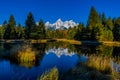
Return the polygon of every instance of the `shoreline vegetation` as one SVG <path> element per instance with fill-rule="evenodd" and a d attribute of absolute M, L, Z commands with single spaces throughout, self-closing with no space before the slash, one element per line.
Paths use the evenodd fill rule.
<path fill-rule="evenodd" d="M 90 55 L 86 55 L 88 59 L 86 62 L 79 62 L 76 67 L 67 72 L 66 75 L 65 74 L 63 78 L 66 80 L 70 80 L 72 77 L 72 80 L 79 80 L 77 79 L 84 80 L 119 80 L 120 78 L 119 73 L 114 70 L 114 66 L 112 62 L 113 61 L 117 59 L 115 58 L 113 58 L 108 56 L 104 56 Z M 119 70 L 119 66 L 118 69 L 116 67 L 116 71 L 117 70 Z"/>
<path fill-rule="evenodd" d="M 39 40 L 29 39 L 28 40 L 20 39 L 6 40 L 2 39 L 1 41 L 0 39 L 0 43 L 42 43 L 53 42 L 57 41 L 55 42 L 64 42 L 72 44 L 83 45 L 81 44 L 93 45 L 97 45 L 101 44 L 109 46 L 120 46 L 120 42 L 116 41 L 81 41 L 70 39 L 41 39 Z"/>
<path fill-rule="evenodd" d="M 48 71 L 42 74 L 38 79 L 39 80 L 118 80 L 120 79 L 119 72 L 118 72 L 114 70 L 114 66 L 112 62 L 113 61 L 117 60 L 115 59 L 117 58 L 113 58 L 108 56 L 104 56 L 90 55 L 86 55 L 88 60 L 85 62 L 78 62 L 78 63 L 75 67 L 71 69 L 67 72 L 61 75 L 62 76 L 58 75 L 59 71 L 56 67 L 55 67 Z M 116 67 L 116 70 L 119 70 L 119 67 Z"/>

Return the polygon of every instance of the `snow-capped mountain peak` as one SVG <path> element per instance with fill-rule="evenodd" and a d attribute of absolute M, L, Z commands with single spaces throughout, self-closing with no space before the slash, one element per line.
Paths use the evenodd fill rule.
<path fill-rule="evenodd" d="M 63 25 L 63 23 L 61 19 L 59 19 L 53 24 L 53 28 L 54 27 L 57 29 L 61 28 Z"/>
<path fill-rule="evenodd" d="M 60 18 L 55 22 L 62 22 L 61 18 Z"/>
<path fill-rule="evenodd" d="M 48 22 L 45 23 L 46 29 L 53 29 L 51 30 L 61 29 L 62 30 L 70 28 L 68 27 L 73 27 L 78 25 L 78 23 L 76 23 L 72 20 L 63 22 L 61 19 L 58 19 L 55 23 L 51 24 L 52 23 Z"/>

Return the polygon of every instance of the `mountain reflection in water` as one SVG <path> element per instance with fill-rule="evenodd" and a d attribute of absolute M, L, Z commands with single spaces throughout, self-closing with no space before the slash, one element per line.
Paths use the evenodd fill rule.
<path fill-rule="evenodd" d="M 18 80 L 18 79 L 22 80 L 26 80 L 28 79 L 33 80 L 37 80 L 37 77 L 41 75 L 44 72 L 56 66 L 59 70 L 60 71 L 63 73 L 67 71 L 72 68 L 77 64 L 79 57 L 76 52 L 70 50 L 66 47 L 67 48 L 63 47 L 65 48 L 59 48 L 59 47 L 55 49 L 56 48 L 51 48 L 54 47 L 49 45 L 43 44 L 33 44 L 32 47 L 34 48 L 32 49 L 36 51 L 35 55 L 38 56 L 35 58 L 37 58 L 35 62 L 23 61 L 26 59 L 22 59 L 24 60 L 22 61 L 17 60 L 16 55 L 17 54 L 13 54 L 10 52 L 11 50 L 15 45 L 16 48 L 16 44 L 2 44 L 0 49 L 2 53 L 0 53 L 0 79 L 3 80 Z M 26 55 L 24 56 L 28 57 L 31 55 L 27 56 Z M 19 45 L 21 45 L 20 43 Z M 22 55 L 21 57 L 23 57 Z"/>
<path fill-rule="evenodd" d="M 52 53 L 56 54 L 56 55 L 59 59 L 62 55 L 67 56 L 71 56 L 71 57 L 76 54 L 78 53 L 76 52 L 68 52 L 68 48 L 61 48 L 55 49 L 57 48 L 53 48 L 51 49 L 47 51 L 46 50 L 46 54 Z"/>
<path fill-rule="evenodd" d="M 77 65 L 78 62 L 86 62 L 87 60 L 86 56 L 84 55 L 89 55 L 94 54 L 98 56 L 112 56 L 110 57 L 120 56 L 120 47 L 107 46 L 101 45 L 73 45 L 65 43 L 59 42 L 57 42 L 52 43 L 36 44 L 32 44 L 32 50 L 36 52 L 35 54 L 36 58 L 34 63 L 34 61 L 32 62 L 26 61 L 28 62 L 22 61 L 18 62 L 17 58 L 14 59 L 15 56 L 13 54 L 12 57 L 10 52 L 13 47 L 17 45 L 15 44 L 9 44 L 3 43 L 5 44 L 0 44 L 0 80 L 33 80 L 37 80 L 38 76 L 39 76 L 46 71 L 54 67 L 57 67 L 60 72 L 60 73 L 64 73 L 73 68 Z M 24 45 L 22 44 L 16 44 L 19 45 Z"/>

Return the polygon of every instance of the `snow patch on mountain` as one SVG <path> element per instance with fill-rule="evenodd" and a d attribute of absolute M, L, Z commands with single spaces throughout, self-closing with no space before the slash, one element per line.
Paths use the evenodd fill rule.
<path fill-rule="evenodd" d="M 51 24 L 50 22 L 46 22 L 45 25 L 46 29 L 50 29 L 54 30 L 58 29 L 63 30 L 68 29 L 70 27 L 74 28 L 72 27 L 77 26 L 78 26 L 78 23 L 76 23 L 72 20 L 63 22 L 61 19 L 58 19 L 55 23 Z"/>

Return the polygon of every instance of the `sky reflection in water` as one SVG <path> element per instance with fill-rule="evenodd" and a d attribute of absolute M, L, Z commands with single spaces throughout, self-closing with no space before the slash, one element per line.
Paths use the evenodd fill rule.
<path fill-rule="evenodd" d="M 26 68 L 25 66 L 21 66 L 17 64 L 12 63 L 8 60 L 2 59 L 0 62 L 0 80 L 13 80 L 11 79 L 15 80 L 19 79 L 22 80 L 26 80 L 28 79 L 33 80 L 38 79 L 36 78 L 44 72 L 54 67 L 56 67 L 60 70 L 59 71 L 63 72 L 67 71 L 72 68 L 76 65 L 79 59 L 78 55 L 77 54 L 77 53 L 72 52 L 68 52 L 68 49 L 67 48 L 63 49 L 65 48 L 59 48 L 57 49 L 51 49 L 47 51 L 46 52 L 46 53 L 42 59 L 42 60 L 39 61 L 39 65 L 38 66 L 34 66 L 34 64 L 32 68 Z"/>
<path fill-rule="evenodd" d="M 55 67 L 57 67 L 58 68 L 60 72 L 65 72 L 74 67 L 75 67 L 78 62 L 86 62 L 87 59 L 85 55 L 83 54 L 88 54 L 90 55 L 94 53 L 98 55 L 111 56 L 120 56 L 120 47 L 110 47 L 101 45 L 97 46 L 93 45 L 95 46 L 87 45 L 89 46 L 83 45 L 73 45 L 61 43 L 50 43 L 48 44 L 34 44 L 33 47 L 34 48 L 38 51 L 38 62 L 36 66 L 36 64 L 26 63 L 16 63 L 16 61 L 12 61 L 8 58 L 11 56 L 7 55 L 4 57 L 6 53 L 2 53 L 5 51 L 8 53 L 11 48 L 13 45 L 10 44 L 10 45 L 7 44 L 2 46 L 1 44 L 0 49 L 0 80 L 28 80 L 26 79 L 32 80 L 36 80 L 43 72 L 47 71 L 52 68 Z M 118 66 L 120 65 L 113 62 L 112 64 L 115 69 L 116 69 L 116 66 Z M 117 67 L 117 69 L 120 69 L 120 66 L 119 68 Z M 119 71 L 120 73 L 120 70 L 116 70 Z M 57 46 L 55 45 L 57 44 Z"/>

